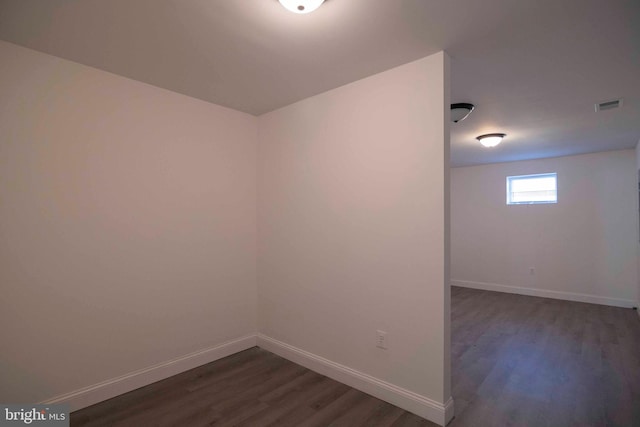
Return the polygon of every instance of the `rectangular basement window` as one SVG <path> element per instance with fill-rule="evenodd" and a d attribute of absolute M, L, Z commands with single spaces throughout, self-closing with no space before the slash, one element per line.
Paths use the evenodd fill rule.
<path fill-rule="evenodd" d="M 557 203 L 557 173 L 539 174 L 515 176 L 507 176 L 507 205 L 530 204 L 540 204 Z"/>

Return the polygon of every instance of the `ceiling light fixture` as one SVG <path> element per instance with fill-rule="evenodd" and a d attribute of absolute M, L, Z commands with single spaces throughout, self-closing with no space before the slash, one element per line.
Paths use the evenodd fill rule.
<path fill-rule="evenodd" d="M 490 133 L 492 134 L 487 134 L 479 136 L 476 138 L 483 146 L 488 147 L 494 147 L 501 143 L 502 139 L 507 135 L 503 133 Z"/>
<path fill-rule="evenodd" d="M 300 14 L 304 14 L 312 12 L 318 8 L 322 4 L 324 0 L 279 0 L 282 6 L 288 10 L 294 13 Z"/>
<path fill-rule="evenodd" d="M 451 120 L 455 123 L 463 120 L 474 110 L 475 106 L 470 103 L 455 103 L 451 105 Z"/>

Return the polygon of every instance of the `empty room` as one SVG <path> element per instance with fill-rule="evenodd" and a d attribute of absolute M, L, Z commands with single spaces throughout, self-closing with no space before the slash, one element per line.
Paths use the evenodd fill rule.
<path fill-rule="evenodd" d="M 627 0 L 452 0 L 0 0 L 0 425 L 117 426 L 640 426 L 640 79 L 640 2 Z"/>

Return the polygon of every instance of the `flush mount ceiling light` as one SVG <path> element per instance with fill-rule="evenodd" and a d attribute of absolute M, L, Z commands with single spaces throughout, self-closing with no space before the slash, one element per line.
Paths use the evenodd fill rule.
<path fill-rule="evenodd" d="M 322 4 L 324 0 L 279 0 L 282 6 L 288 10 L 294 13 L 300 14 L 304 14 L 312 12 L 318 8 Z"/>
<path fill-rule="evenodd" d="M 455 103 L 451 105 L 451 120 L 455 123 L 463 120 L 472 112 L 475 107 L 473 104 L 467 103 Z"/>
<path fill-rule="evenodd" d="M 501 143 L 502 139 L 507 135 L 503 133 L 490 133 L 492 134 L 487 134 L 479 136 L 476 138 L 483 146 L 488 147 L 494 147 Z"/>

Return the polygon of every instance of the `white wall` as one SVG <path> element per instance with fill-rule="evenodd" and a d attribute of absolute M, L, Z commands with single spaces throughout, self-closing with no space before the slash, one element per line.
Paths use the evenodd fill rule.
<path fill-rule="evenodd" d="M 448 177 L 448 75 L 446 54 L 440 53 L 302 101 L 259 117 L 258 222 L 259 327 L 262 335 L 443 404 L 450 396 L 448 361 L 448 266 L 445 248 L 448 216 L 445 203 Z M 375 347 L 376 329 L 387 331 L 390 349 L 384 351 Z"/>
<path fill-rule="evenodd" d="M 0 41 L 0 343 L 0 402 L 35 402 L 87 386 L 255 332 L 256 153 L 257 121 L 254 117 Z"/>
<path fill-rule="evenodd" d="M 0 342 L 0 401 L 27 402 L 61 399 L 78 408 L 172 374 L 219 352 L 207 353 L 231 341 L 233 350 L 256 342 L 258 295 L 262 338 L 291 346 L 363 380 L 364 389 L 441 423 L 451 417 L 449 352 L 448 221 L 448 58 L 442 53 L 376 75 L 257 118 L 0 41 Z M 376 329 L 388 331 L 389 350 L 375 348 Z"/>
<path fill-rule="evenodd" d="M 638 282 L 636 253 L 638 220 L 636 164 L 633 149 L 584 155 L 457 168 L 451 170 L 451 284 L 631 307 L 637 299 Z M 506 176 L 558 172 L 558 203 L 539 205 L 506 205 Z"/>

